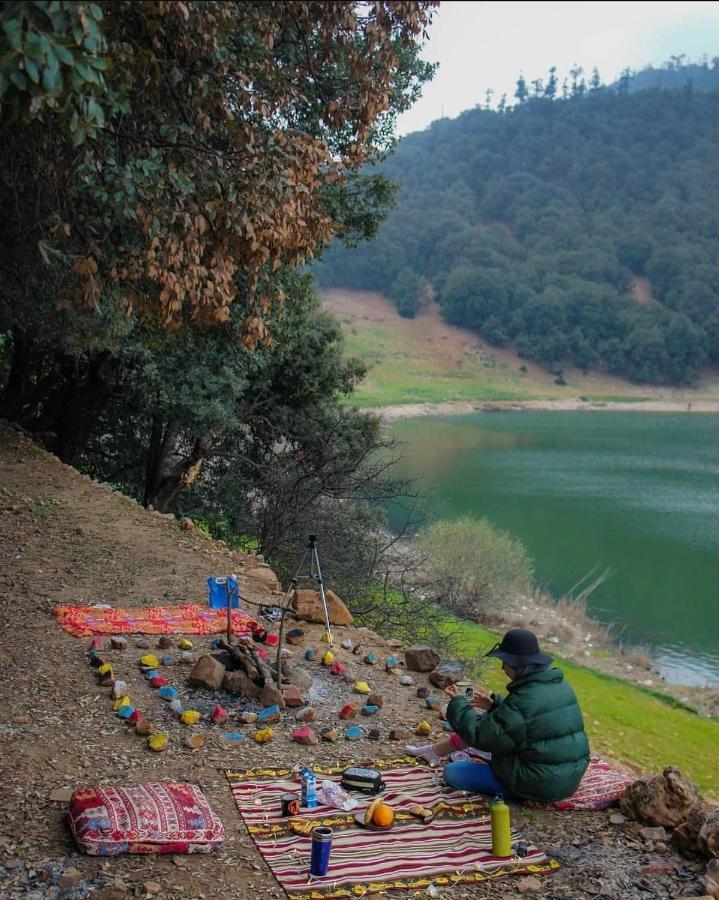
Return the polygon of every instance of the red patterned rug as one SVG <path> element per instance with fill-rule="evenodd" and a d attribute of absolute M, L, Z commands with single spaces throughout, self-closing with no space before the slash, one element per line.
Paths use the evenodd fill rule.
<path fill-rule="evenodd" d="M 371 831 L 356 824 L 355 811 L 364 809 L 371 799 L 355 793 L 360 802 L 356 810 L 345 812 L 325 806 L 303 811 L 298 819 L 282 818 L 280 796 L 285 793 L 298 791 L 298 781 L 289 769 L 258 769 L 226 773 L 234 796 L 246 827 L 277 880 L 292 900 L 312 898 L 346 898 L 398 889 L 425 890 L 431 885 L 445 887 L 459 884 L 484 882 L 509 875 L 550 873 L 559 865 L 530 843 L 526 857 L 497 858 L 491 854 L 491 830 L 486 799 L 449 789 L 441 783 L 441 772 L 422 766 L 407 766 L 411 758 L 374 761 L 371 766 L 381 769 L 387 787 L 382 796 L 395 812 L 395 825 L 386 831 Z M 294 826 L 308 822 L 333 828 L 333 837 L 328 875 L 320 879 L 309 876 L 311 837 L 294 831 Z M 427 825 L 407 811 L 415 803 L 432 809 L 436 816 Z M 339 780 L 342 769 L 314 767 L 319 780 Z M 520 836 L 513 833 L 514 845 Z"/>
<path fill-rule="evenodd" d="M 635 776 L 619 771 L 598 757 L 592 758 L 576 792 L 569 798 L 549 804 L 530 804 L 537 808 L 554 808 L 562 810 L 598 810 L 605 809 L 616 804 L 629 786 L 636 780 Z"/>
<path fill-rule="evenodd" d="M 175 607 L 125 608 L 113 609 L 73 606 L 61 606 L 54 608 L 58 624 L 65 630 L 77 637 L 94 635 L 145 634 L 182 634 L 205 635 L 225 632 L 227 628 L 227 614 L 225 610 L 196 605 L 173 606 Z M 257 625 L 256 620 L 240 610 L 231 610 L 232 634 L 237 635 L 249 635 Z"/>

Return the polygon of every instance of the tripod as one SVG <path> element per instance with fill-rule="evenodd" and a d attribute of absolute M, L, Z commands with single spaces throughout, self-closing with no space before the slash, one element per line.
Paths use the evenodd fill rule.
<path fill-rule="evenodd" d="M 318 583 L 323 608 L 324 618 L 329 645 L 333 647 L 333 638 L 329 619 L 329 615 L 317 546 L 316 535 L 310 533 L 304 553 L 282 601 L 282 615 L 280 623 L 279 637 L 277 655 L 277 684 L 281 687 L 281 658 L 285 615 L 290 611 L 288 605 L 289 598 L 296 588 L 300 579 L 311 579 Z M 301 574 L 308 556 L 310 560 L 310 570 L 308 574 Z"/>

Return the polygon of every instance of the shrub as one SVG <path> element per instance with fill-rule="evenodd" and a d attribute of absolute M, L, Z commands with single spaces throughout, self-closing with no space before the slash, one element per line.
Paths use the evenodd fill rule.
<path fill-rule="evenodd" d="M 534 576 L 533 563 L 521 541 L 506 532 L 495 527 L 487 520 L 467 516 L 452 521 L 444 520 L 432 524 L 418 535 L 418 543 L 426 555 L 426 568 L 434 583 L 435 589 L 442 603 L 464 615 L 475 616 L 501 606 L 512 598 L 531 590 Z"/>

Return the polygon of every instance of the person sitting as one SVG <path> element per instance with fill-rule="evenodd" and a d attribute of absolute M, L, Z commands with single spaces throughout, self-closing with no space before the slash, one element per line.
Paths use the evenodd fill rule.
<path fill-rule="evenodd" d="M 509 680 L 507 696 L 490 695 L 475 689 L 472 701 L 461 695 L 455 684 L 445 690 L 451 699 L 445 715 L 453 729 L 453 734 L 438 743 L 420 747 L 407 746 L 408 752 L 435 765 L 453 751 L 475 748 L 484 759 L 467 758 L 447 764 L 444 769 L 444 781 L 451 787 L 461 790 L 543 802 L 551 802 L 566 798 L 575 792 L 589 763 L 589 746 L 580 709 L 574 692 L 560 669 L 551 667 L 552 658 L 541 652 L 536 635 L 529 630 L 518 628 L 509 631 L 485 656 L 502 659 L 502 668 Z"/>

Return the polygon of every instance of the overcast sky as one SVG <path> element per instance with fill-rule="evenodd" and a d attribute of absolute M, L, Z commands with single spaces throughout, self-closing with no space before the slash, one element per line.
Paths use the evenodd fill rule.
<path fill-rule="evenodd" d="M 444 0 L 435 14 L 423 58 L 441 63 L 433 82 L 425 86 L 422 99 L 399 119 L 398 134 L 421 130 L 441 116 L 453 117 L 484 102 L 486 88 L 494 88 L 496 99 L 505 92 L 512 103 L 517 76 L 522 71 L 528 83 L 537 77 L 546 80 L 548 68 L 556 65 L 560 80 L 577 63 L 589 74 L 596 65 L 604 82 L 613 82 L 624 68 L 639 69 L 650 63 L 657 65 L 680 53 L 697 62 L 703 54 L 719 57 L 719 2 L 662 1 L 656 2 L 566 2 L 459 2 Z"/>

